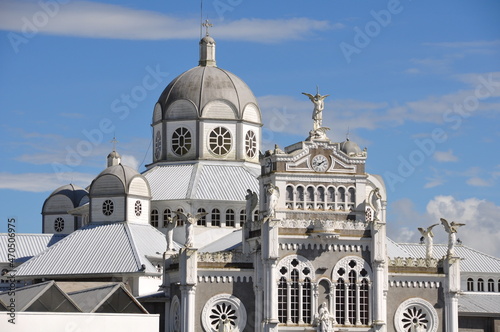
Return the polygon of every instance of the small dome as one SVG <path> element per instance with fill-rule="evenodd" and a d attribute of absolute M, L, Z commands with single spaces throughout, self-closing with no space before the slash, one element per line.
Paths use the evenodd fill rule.
<path fill-rule="evenodd" d="M 364 154 L 358 145 L 358 144 L 347 139 L 347 140 L 341 143 L 340 146 L 341 151 L 348 155 L 349 156 L 360 156 Z"/>
<path fill-rule="evenodd" d="M 112 152 L 108 154 L 107 158 L 121 158 L 121 156 L 118 152 L 114 151 L 112 151 Z"/>
<path fill-rule="evenodd" d="M 72 209 L 80 206 L 88 202 L 88 191 L 76 185 L 72 184 L 69 184 L 62 186 L 53 191 L 45 201 L 41 212 L 53 212 L 56 210 L 60 210 L 65 212 L 69 209 Z"/>
<path fill-rule="evenodd" d="M 150 190 L 146 179 L 133 168 L 120 164 L 114 165 L 107 168 L 98 175 L 93 181 L 90 187 L 90 195 L 116 195 L 131 194 L 150 197 Z"/>

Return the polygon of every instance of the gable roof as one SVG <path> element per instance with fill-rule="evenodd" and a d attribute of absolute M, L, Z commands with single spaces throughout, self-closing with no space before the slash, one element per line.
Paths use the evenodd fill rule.
<path fill-rule="evenodd" d="M 107 283 L 107 284 L 94 287 L 86 288 L 67 293 L 79 306 L 83 312 L 93 313 L 94 312 L 129 313 L 148 313 L 147 311 L 124 286 L 123 283 Z"/>
<path fill-rule="evenodd" d="M 63 312 L 81 312 L 81 310 L 75 302 L 65 293 L 60 289 L 54 281 L 50 281 L 31 285 L 16 289 L 15 295 L 16 311 L 40 311 Z M 0 300 L 5 307 L 10 301 L 11 295 L 9 295 L 9 291 L 0 293 Z"/>
<path fill-rule="evenodd" d="M 15 262 L 19 264 L 24 262 L 42 252 L 62 239 L 67 235 L 53 234 L 15 234 L 16 248 L 16 257 Z M 6 233 L 0 233 L 0 248 L 8 248 L 9 235 Z M 0 250 L 0 263 L 9 263 L 7 250 Z"/>
<path fill-rule="evenodd" d="M 16 278 L 41 277 L 57 277 L 81 275 L 110 275 L 136 273 L 141 273 L 145 275 L 161 275 L 146 256 L 158 256 L 157 252 L 163 252 L 166 247 L 166 239 L 162 233 L 148 224 L 139 224 L 127 222 L 117 222 L 115 223 L 92 223 L 70 234 L 56 244 L 19 266 L 16 274 Z"/>

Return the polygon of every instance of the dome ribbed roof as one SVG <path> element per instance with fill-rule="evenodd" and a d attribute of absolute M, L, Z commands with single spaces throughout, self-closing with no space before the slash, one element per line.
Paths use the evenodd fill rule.
<path fill-rule="evenodd" d="M 41 211 L 45 211 L 47 206 L 47 202 L 53 197 L 57 195 L 62 195 L 67 197 L 71 202 L 75 208 L 79 206 L 82 202 L 83 198 L 88 195 L 88 191 L 83 188 L 73 184 L 69 184 L 62 186 L 53 191 L 45 201 Z"/>
<path fill-rule="evenodd" d="M 357 143 L 353 142 L 348 139 L 347 140 L 341 143 L 340 146 L 341 151 L 342 151 L 349 156 L 357 156 L 361 154 L 362 152 L 360 148 Z"/>
<path fill-rule="evenodd" d="M 217 100 L 226 101 L 233 105 L 236 109 L 239 118 L 241 118 L 244 107 L 250 103 L 257 105 L 257 101 L 249 87 L 238 77 L 230 72 L 214 66 L 198 66 L 183 73 L 177 77 L 165 88 L 158 101 L 164 111 L 163 116 L 165 116 L 166 111 L 173 102 L 180 100 L 186 100 L 192 102 L 195 106 L 198 112 L 198 116 L 201 116 L 201 112 L 207 103 Z"/>

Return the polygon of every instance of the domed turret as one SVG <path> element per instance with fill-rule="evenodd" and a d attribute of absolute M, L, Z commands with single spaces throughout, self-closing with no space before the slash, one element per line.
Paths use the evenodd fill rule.
<path fill-rule="evenodd" d="M 138 222 L 147 223 L 148 221 L 149 204 L 151 196 L 151 191 L 147 180 L 133 168 L 120 164 L 108 167 L 95 178 L 90 186 L 90 201 L 91 207 L 90 222 L 134 221 Z"/>
<path fill-rule="evenodd" d="M 154 148 L 153 157 L 153 162 L 166 161 L 193 160 L 203 159 L 258 162 L 258 153 L 260 146 L 261 129 L 262 124 L 261 113 L 255 97 L 249 87 L 238 77 L 230 72 L 216 66 L 215 55 L 215 40 L 208 34 L 200 40 L 200 56 L 199 65 L 179 75 L 166 87 L 155 106 L 152 123 Z"/>
<path fill-rule="evenodd" d="M 349 156 L 352 157 L 366 156 L 365 152 L 361 150 L 358 144 L 352 141 L 351 141 L 347 138 L 345 142 L 340 143 L 340 150 Z"/>
<path fill-rule="evenodd" d="M 89 202 L 88 191 L 74 184 L 69 184 L 60 187 L 53 191 L 45 201 L 42 210 L 43 233 L 57 233 L 68 234 L 80 227 L 81 221 L 78 217 L 72 215 L 68 212 Z"/>

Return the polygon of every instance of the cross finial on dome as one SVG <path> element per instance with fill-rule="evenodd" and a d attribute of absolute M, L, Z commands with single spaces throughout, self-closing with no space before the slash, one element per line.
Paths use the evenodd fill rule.
<path fill-rule="evenodd" d="M 109 142 L 113 143 L 113 150 L 115 153 L 116 149 L 116 143 L 120 142 L 118 140 L 117 142 L 115 135 L 112 140 Z"/>
<path fill-rule="evenodd" d="M 209 36 L 209 28 L 214 26 L 213 25 L 207 18 L 202 24 L 203 27 L 205 27 L 206 35 L 207 36 Z"/>
<path fill-rule="evenodd" d="M 347 131 L 346 136 L 346 140 L 349 141 L 350 130 L 349 125 Z"/>

